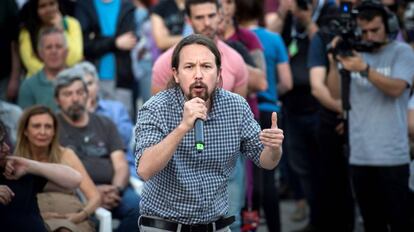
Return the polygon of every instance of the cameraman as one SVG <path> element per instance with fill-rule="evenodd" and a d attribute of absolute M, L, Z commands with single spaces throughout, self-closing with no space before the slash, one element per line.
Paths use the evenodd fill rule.
<path fill-rule="evenodd" d="M 362 42 L 382 44 L 369 52 L 359 52 L 353 51 L 353 56 L 335 56 L 343 68 L 351 72 L 350 95 L 351 108 L 349 115 L 350 164 L 355 193 L 361 210 L 366 232 L 389 231 L 413 231 L 409 226 L 408 180 L 409 174 L 409 154 L 407 132 L 407 105 L 409 97 L 409 91 L 414 73 L 414 52 L 409 45 L 396 41 L 389 40 L 387 35 L 390 30 L 387 19 L 387 13 L 382 4 L 372 1 L 365 1 L 358 8 L 357 25 L 362 31 Z M 339 86 L 339 75 L 337 70 L 331 70 L 337 75 L 332 75 L 334 81 Z M 338 88 L 331 88 L 332 94 L 336 96 Z"/>

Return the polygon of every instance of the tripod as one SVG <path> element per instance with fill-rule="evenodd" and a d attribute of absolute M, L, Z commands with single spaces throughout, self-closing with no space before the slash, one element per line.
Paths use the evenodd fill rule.
<path fill-rule="evenodd" d="M 346 158 L 349 158 L 350 153 L 349 136 L 349 111 L 351 110 L 350 97 L 350 89 L 351 75 L 350 71 L 346 70 L 342 67 L 341 67 L 339 71 L 341 79 L 341 97 L 343 114 L 344 132 L 344 145 L 343 143 L 344 149 L 344 154 Z"/>

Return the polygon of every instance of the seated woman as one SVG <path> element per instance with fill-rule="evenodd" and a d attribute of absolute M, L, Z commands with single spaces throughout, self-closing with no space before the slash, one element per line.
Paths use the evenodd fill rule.
<path fill-rule="evenodd" d="M 22 157 L 10 156 L 10 147 L 7 142 L 8 137 L 4 123 L 0 119 L 0 173 L 2 173 L 0 176 L 0 223 L 2 231 L 32 231 L 47 232 L 40 214 L 36 198 L 36 194 L 41 191 L 47 182 L 50 181 L 64 188 L 77 188 L 81 181 L 81 174 L 73 169 L 65 165 L 57 164 L 43 163 L 27 159 Z"/>
<path fill-rule="evenodd" d="M 66 59 L 66 65 L 71 66 L 79 62 L 83 59 L 83 43 L 81 27 L 78 20 L 70 16 L 63 15 L 61 10 L 59 8 L 58 0 L 28 0 L 21 10 L 22 28 L 19 34 L 19 49 L 21 58 L 25 68 L 26 68 L 28 77 L 32 76 L 43 68 L 43 63 L 39 58 L 37 48 L 39 31 L 44 27 L 55 27 L 62 30 L 65 34 L 68 51 Z"/>
<path fill-rule="evenodd" d="M 50 109 L 44 106 L 34 106 L 24 111 L 19 123 L 17 138 L 17 144 L 15 153 L 29 159 L 43 162 L 64 164 L 73 168 L 81 173 L 82 177 L 80 186 L 80 190 L 87 199 L 87 203 L 83 205 L 73 191 L 69 191 L 52 184 L 48 184 L 42 193 L 38 195 L 38 199 L 39 207 L 46 224 L 48 225 L 51 231 L 94 231 L 94 226 L 88 219 L 90 215 L 94 212 L 101 202 L 100 194 L 78 157 L 71 149 L 60 146 L 58 142 L 58 131 L 57 118 Z"/>

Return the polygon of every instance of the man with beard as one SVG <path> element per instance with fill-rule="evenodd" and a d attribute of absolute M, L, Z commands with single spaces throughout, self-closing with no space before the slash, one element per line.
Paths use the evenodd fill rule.
<path fill-rule="evenodd" d="M 221 68 L 221 55 L 214 41 L 202 35 L 193 34 L 183 39 L 173 50 L 171 67 L 175 84 L 170 88 L 158 94 L 146 102 L 138 114 L 136 129 L 137 142 L 136 153 L 136 166 L 138 175 L 146 181 L 140 206 L 142 216 L 138 221 L 141 231 L 214 231 L 221 232 L 230 231 L 228 226 L 234 221 L 234 217 L 228 217 L 228 180 L 238 158 L 241 154 L 254 162 L 257 166 L 268 169 L 276 168 L 281 156 L 281 147 L 283 139 L 283 131 L 277 127 L 276 112 L 272 116 L 272 126 L 268 129 L 261 130 L 244 98 L 218 87 L 222 81 Z M 194 138 L 195 134 L 194 125 L 195 119 L 202 119 L 204 123 L 204 138 L 205 146 L 203 150 L 196 150 Z"/>
<path fill-rule="evenodd" d="M 409 168 L 410 160 L 407 121 L 407 107 L 414 74 L 413 62 L 414 58 L 414 53 L 409 45 L 392 39 L 392 26 L 389 13 L 380 2 L 372 0 L 363 2 L 357 7 L 358 13 L 356 19 L 357 25 L 362 33 L 362 41 L 368 44 L 377 44 L 369 51 L 353 51 L 353 56 L 347 56 L 340 54 L 335 57 L 345 70 L 350 71 L 349 101 L 352 108 L 349 112 L 349 160 L 353 189 L 362 215 L 365 232 L 382 231 L 414 231 L 410 226 L 409 189 L 408 182 L 410 173 Z M 332 84 L 329 88 L 333 96 L 340 97 L 340 78 L 346 78 L 338 73 L 337 64 L 333 59 L 330 60 Z"/>
<path fill-rule="evenodd" d="M 193 30 L 195 34 L 201 34 L 206 36 L 215 41 L 218 48 L 222 54 L 222 71 L 224 77 L 222 81 L 222 88 L 246 97 L 248 88 L 248 72 L 247 67 L 241 56 L 233 49 L 221 40 L 219 39 L 217 35 L 220 19 L 219 4 L 218 0 L 186 0 L 185 5 L 186 13 Z M 159 57 L 154 64 L 153 68 L 152 87 L 152 93 L 155 94 L 162 90 L 166 89 L 168 85 L 172 80 L 171 59 L 174 48 L 170 48 Z"/>
<path fill-rule="evenodd" d="M 185 0 L 185 7 L 188 20 L 195 34 L 201 34 L 213 40 L 218 48 L 222 55 L 222 73 L 223 77 L 221 85 L 222 88 L 245 97 L 249 94 L 252 96 L 257 91 L 263 90 L 266 85 L 265 73 L 258 69 L 252 67 L 248 67 L 239 53 L 218 37 L 220 21 L 222 20 L 219 2 L 218 0 Z M 171 59 L 174 47 L 172 47 L 161 55 L 156 61 L 153 66 L 152 77 L 152 93 L 154 94 L 165 89 L 174 82 L 172 77 L 173 73 L 171 69 Z M 230 197 L 230 211 L 237 212 L 244 206 L 244 188 L 243 184 L 245 176 L 244 169 L 244 160 L 240 159 L 236 163 L 236 168 L 234 169 L 233 176 L 230 180 L 229 192 L 231 192 Z M 236 217 L 236 222 L 233 226 L 233 230 L 240 225 L 240 217 Z M 255 103 L 258 99 L 250 98 L 250 103 Z"/>
<path fill-rule="evenodd" d="M 83 71 L 77 68 L 72 68 L 65 70 L 58 74 L 55 89 L 55 99 L 61 111 L 58 115 L 59 125 L 61 130 L 60 139 L 61 144 L 74 150 L 81 160 L 92 179 L 97 186 L 102 198 L 103 207 L 111 211 L 114 218 L 121 219 L 121 223 L 118 229 L 120 231 L 138 231 L 136 221 L 139 215 L 139 197 L 135 192 L 132 187 L 128 186 L 129 176 L 128 165 L 124 154 L 125 147 L 118 132 L 113 122 L 108 118 L 87 111 L 86 107 L 88 96 L 88 91 L 86 83 L 83 78 Z"/>

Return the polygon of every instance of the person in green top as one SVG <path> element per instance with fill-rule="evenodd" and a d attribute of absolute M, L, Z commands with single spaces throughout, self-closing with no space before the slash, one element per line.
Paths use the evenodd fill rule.
<path fill-rule="evenodd" d="M 29 78 L 24 80 L 19 90 L 18 101 L 18 105 L 24 109 L 33 105 L 38 104 L 44 105 L 49 107 L 55 111 L 58 109 L 54 98 L 54 87 L 53 83 L 58 73 L 66 67 L 65 60 L 68 53 L 67 50 L 67 45 L 65 37 L 62 31 L 56 28 L 50 27 L 41 31 L 40 37 L 38 45 L 39 55 L 44 63 L 44 67 L 40 71 Z"/>

